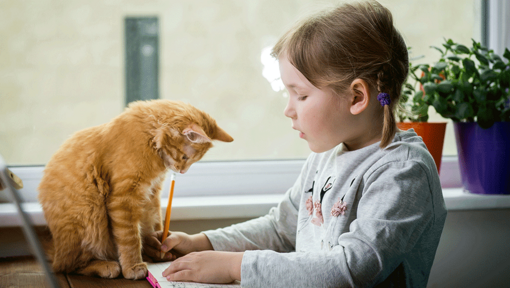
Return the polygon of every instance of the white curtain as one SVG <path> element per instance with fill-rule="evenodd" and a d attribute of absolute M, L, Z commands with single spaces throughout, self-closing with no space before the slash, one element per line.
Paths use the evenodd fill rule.
<path fill-rule="evenodd" d="M 488 4 L 489 15 L 488 24 L 488 34 L 488 48 L 493 49 L 496 54 L 502 56 L 505 50 L 505 47 L 510 50 L 510 1 L 506 0 L 490 0 Z"/>

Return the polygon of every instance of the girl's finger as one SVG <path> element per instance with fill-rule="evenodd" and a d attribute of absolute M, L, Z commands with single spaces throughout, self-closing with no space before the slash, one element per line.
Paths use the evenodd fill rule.
<path fill-rule="evenodd" d="M 167 252 L 174 248 L 174 247 L 180 243 L 180 240 L 178 236 L 174 234 L 170 234 L 163 242 L 161 245 L 161 250 L 165 252 Z"/>
<path fill-rule="evenodd" d="M 177 256 L 169 252 L 166 252 L 164 255 L 163 259 L 160 260 L 163 261 L 172 261 L 176 259 L 177 257 Z"/>
<path fill-rule="evenodd" d="M 161 260 L 161 253 L 160 249 L 156 249 L 152 247 L 147 246 L 145 247 L 144 248 L 144 254 L 150 257 L 153 261 L 157 262 L 164 261 L 170 261 L 176 259 L 177 256 L 169 252 L 165 253 L 163 258 Z"/>
<path fill-rule="evenodd" d="M 161 239 L 162 233 L 162 232 L 159 233 L 155 232 L 153 233 L 152 233 L 144 239 L 146 244 L 147 245 L 152 247 L 159 248 L 161 245 L 161 243 L 159 239 Z"/>
<path fill-rule="evenodd" d="M 148 256 L 154 259 L 157 258 L 159 258 L 160 254 L 161 253 L 159 249 L 154 248 L 150 246 L 145 246 L 143 249 L 144 253 Z"/>
<path fill-rule="evenodd" d="M 153 261 L 151 257 L 150 256 L 145 254 L 144 252 L 142 255 L 142 261 L 145 262 L 149 262 L 149 263 Z"/>
<path fill-rule="evenodd" d="M 191 270 L 182 270 L 177 272 L 176 272 L 167 276 L 166 277 L 167 280 L 172 281 L 194 281 L 193 274 Z"/>
<path fill-rule="evenodd" d="M 173 263 L 163 271 L 162 275 L 165 277 L 171 274 L 175 273 L 179 271 L 187 270 L 189 269 L 188 265 L 188 261 L 183 261 L 182 259 L 184 258 L 180 258 L 172 262 Z"/>

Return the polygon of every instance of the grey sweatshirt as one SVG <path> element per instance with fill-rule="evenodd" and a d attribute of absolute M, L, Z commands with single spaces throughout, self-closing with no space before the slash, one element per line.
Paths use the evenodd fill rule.
<path fill-rule="evenodd" d="M 265 216 L 218 230 L 204 231 L 215 250 L 228 251 L 245 251 L 241 267 L 241 286 L 250 287 L 426 287 L 430 271 L 446 217 L 446 211 L 438 174 L 434 161 L 421 139 L 413 130 L 397 133 L 392 143 L 382 150 L 378 143 L 353 151 L 348 151 L 343 144 L 323 153 L 312 153 L 308 158 L 296 182 L 286 193 L 283 200 Z"/>

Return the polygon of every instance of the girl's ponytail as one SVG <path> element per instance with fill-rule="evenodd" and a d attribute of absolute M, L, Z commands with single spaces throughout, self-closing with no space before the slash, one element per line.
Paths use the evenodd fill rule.
<path fill-rule="evenodd" d="M 390 105 L 385 105 L 384 108 L 384 122 L 381 142 L 380 145 L 381 148 L 384 148 L 391 143 L 397 130 L 396 123 L 394 115 L 392 108 L 390 108 Z"/>
<path fill-rule="evenodd" d="M 390 83 L 391 79 L 391 69 L 389 65 L 385 64 L 382 68 L 377 74 L 377 89 L 379 93 L 377 98 L 383 107 L 384 111 L 384 119 L 381 143 L 379 147 L 384 148 L 391 143 L 397 130 L 395 118 L 394 114 L 395 100 L 398 100 L 400 96 L 400 93 L 396 93 L 395 88 L 385 84 Z"/>

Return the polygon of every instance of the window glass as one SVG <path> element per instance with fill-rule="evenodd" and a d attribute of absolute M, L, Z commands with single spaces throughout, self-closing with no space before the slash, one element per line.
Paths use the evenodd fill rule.
<path fill-rule="evenodd" d="M 157 50 L 146 46 L 140 50 L 145 54 L 158 53 L 158 63 L 147 66 L 157 77 L 159 98 L 186 101 L 209 113 L 236 140 L 231 143 L 217 143 L 203 159 L 217 160 L 292 159 L 305 158 L 309 152 L 308 146 L 291 127 L 290 121 L 282 114 L 286 104 L 286 94 L 277 80 L 278 76 L 274 60 L 268 57 L 269 50 L 297 19 L 338 1 L 290 0 L 219 1 L 215 0 L 167 1 L 81 0 L 71 1 L 22 1 L 8 0 L 0 2 L 0 131 L 0 151 L 9 165 L 26 165 L 45 164 L 62 143 L 73 133 L 84 128 L 107 122 L 122 112 L 126 104 L 126 19 L 136 17 L 157 18 Z M 480 40 L 480 11 L 478 1 L 419 1 L 389 0 L 380 2 L 392 11 L 396 25 L 413 51 L 412 56 L 426 55 L 420 63 L 432 62 L 438 54 L 428 46 L 440 46 L 444 36 L 469 45 L 472 38 Z M 452 125 L 448 124 L 444 155 L 455 155 L 456 151 Z M 434 114 L 431 121 L 445 121 Z"/>

